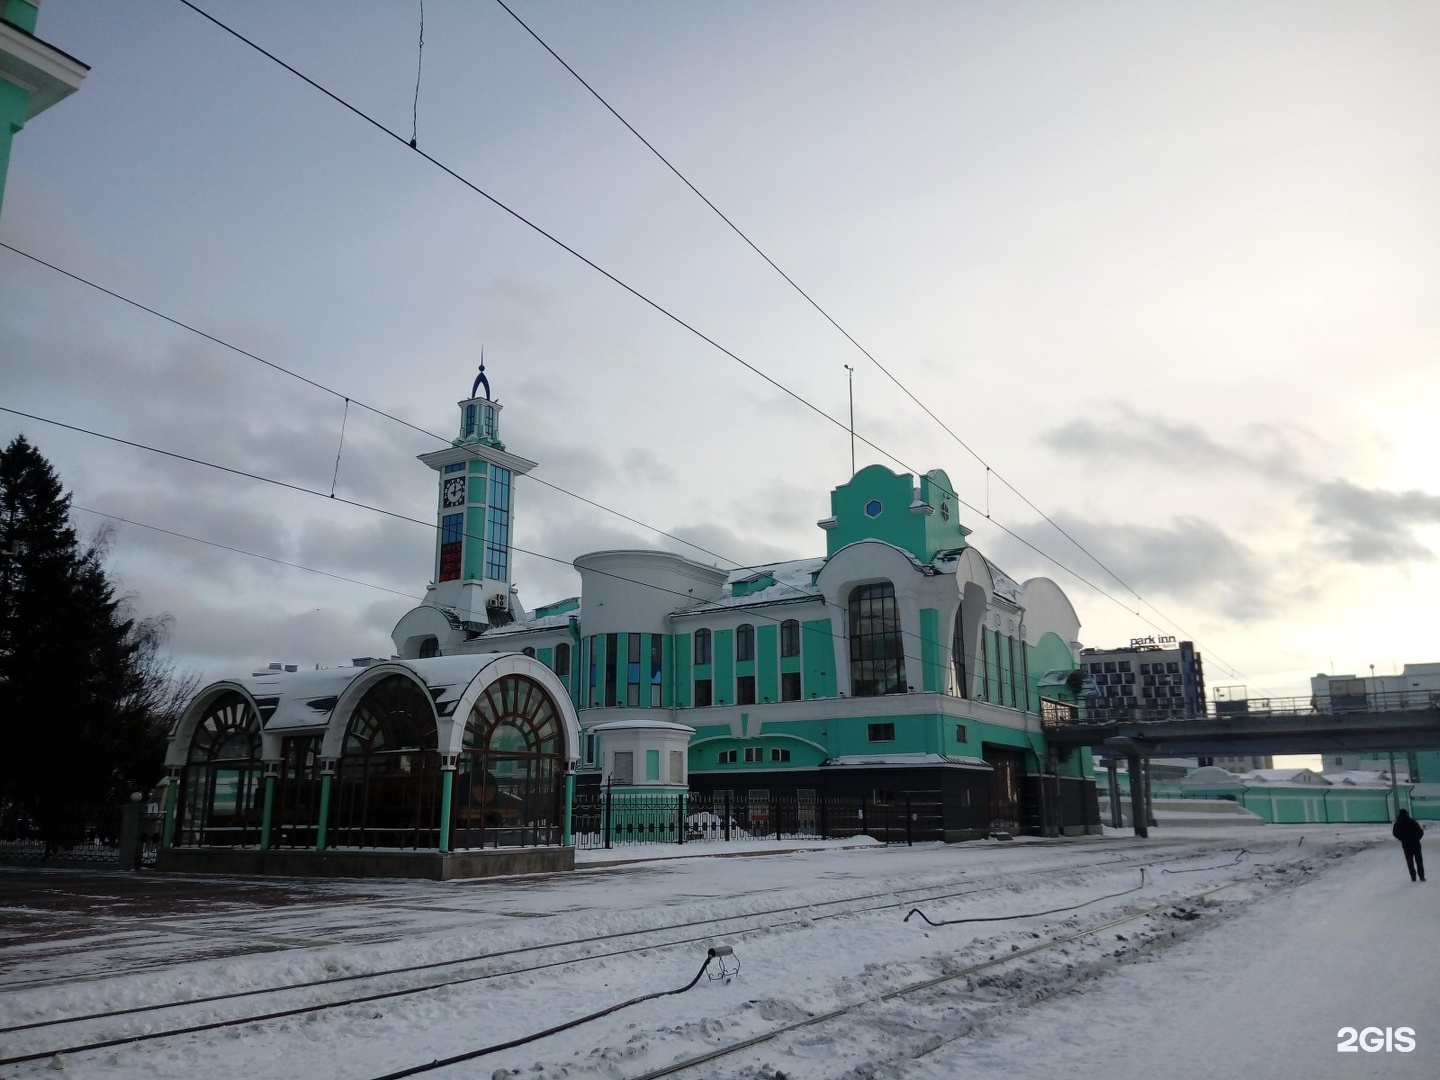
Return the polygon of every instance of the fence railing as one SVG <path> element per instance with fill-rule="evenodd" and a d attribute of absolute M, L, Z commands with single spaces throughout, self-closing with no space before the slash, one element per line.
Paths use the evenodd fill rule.
<path fill-rule="evenodd" d="M 47 821 L 44 826 L 36 819 L 11 808 L 0 813 L 0 862 L 15 864 L 88 865 L 135 869 L 142 865 L 153 865 L 159 853 L 163 815 L 147 813 L 142 805 L 133 803 L 126 805 L 71 806 L 62 814 Z"/>
<path fill-rule="evenodd" d="M 598 794 L 576 796 L 572 816 L 573 842 L 578 849 L 595 849 L 637 844 L 675 844 L 775 840 L 819 840 L 867 835 L 887 843 L 903 843 L 944 838 L 940 793 L 931 791 L 899 793 L 884 802 L 862 797 L 773 795 L 758 797 L 700 793 L 646 794 L 601 790 Z"/>

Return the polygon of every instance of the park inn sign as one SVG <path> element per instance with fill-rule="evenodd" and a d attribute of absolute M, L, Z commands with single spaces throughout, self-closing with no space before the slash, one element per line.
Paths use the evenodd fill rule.
<path fill-rule="evenodd" d="M 1132 638 L 1129 643 L 1131 648 L 1153 648 L 1158 649 L 1164 646 L 1176 644 L 1176 638 L 1172 635 L 1151 636 Z"/>

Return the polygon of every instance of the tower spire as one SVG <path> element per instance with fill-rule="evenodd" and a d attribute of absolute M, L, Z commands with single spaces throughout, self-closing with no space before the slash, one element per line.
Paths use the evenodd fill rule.
<path fill-rule="evenodd" d="M 472 385 L 471 398 L 477 397 L 477 391 L 483 385 L 486 399 L 493 400 L 489 381 L 485 373 L 485 368 L 483 352 L 483 344 L 482 346 L 481 358 L 479 366 L 479 371 Z"/>

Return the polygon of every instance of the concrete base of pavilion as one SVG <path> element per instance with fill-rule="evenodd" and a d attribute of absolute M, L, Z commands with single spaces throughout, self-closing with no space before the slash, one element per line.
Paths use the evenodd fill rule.
<path fill-rule="evenodd" d="M 407 878 L 450 880 L 571 871 L 575 864 L 574 847 L 544 847 L 477 849 L 450 852 L 364 849 L 332 849 L 324 851 L 217 848 L 171 848 L 160 851 L 154 868 L 159 872 L 257 876 L 348 878 Z"/>

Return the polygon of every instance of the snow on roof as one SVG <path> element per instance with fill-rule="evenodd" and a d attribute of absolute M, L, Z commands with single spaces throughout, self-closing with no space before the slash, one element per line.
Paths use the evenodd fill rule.
<path fill-rule="evenodd" d="M 486 629 L 481 637 L 494 638 L 523 633 L 567 628 L 570 617 L 580 617 L 580 608 L 559 614 L 514 620 L 510 623 Z"/>
<path fill-rule="evenodd" d="M 1258 769 L 1241 775 L 1241 779 L 1247 782 L 1312 784 L 1326 785 L 1331 781 L 1307 768 L 1292 768 L 1290 769 Z"/>
<path fill-rule="evenodd" d="M 895 754 L 845 755 L 830 758 L 821 766 L 828 768 L 843 767 L 905 766 L 937 766 L 952 765 L 989 770 L 993 767 L 982 759 L 930 753 L 893 753 Z"/>
<path fill-rule="evenodd" d="M 1006 574 L 988 558 L 981 554 L 994 579 L 994 591 L 996 595 L 1017 605 L 1021 603 L 1022 590 L 1021 586 Z"/>
<path fill-rule="evenodd" d="M 820 590 L 811 584 L 812 576 L 824 566 L 827 560 L 823 557 L 812 558 L 738 568 L 729 572 L 725 594 L 715 600 L 703 603 L 676 613 L 683 615 L 770 603 L 805 600 L 820 597 Z M 739 596 L 732 595 L 730 590 L 736 584 L 759 580 L 765 577 L 771 577 L 775 583 L 762 589 Z"/>
<path fill-rule="evenodd" d="M 1388 775 L 1378 772 L 1354 770 L 1327 772 L 1323 774 L 1324 779 L 1334 785 L 1364 786 L 1379 785 L 1388 787 L 1390 783 Z"/>

